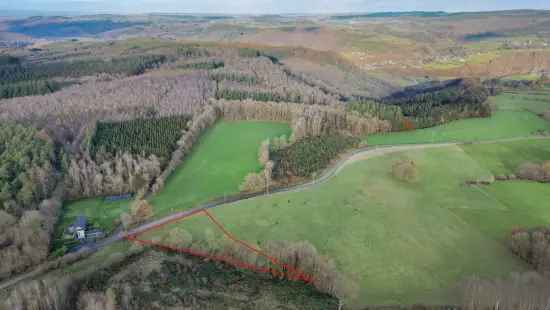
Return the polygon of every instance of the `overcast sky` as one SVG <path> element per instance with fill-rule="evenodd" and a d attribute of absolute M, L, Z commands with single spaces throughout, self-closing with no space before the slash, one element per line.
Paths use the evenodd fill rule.
<path fill-rule="evenodd" d="M 266 14 L 289 13 L 332 13 L 355 12 L 406 11 L 420 10 L 425 11 L 476 11 L 522 9 L 550 9 L 550 0 L 413 0 L 0 0 L 0 10 L 27 10 L 61 12 L 65 11 L 78 12 L 129 13 L 164 12 L 183 13 L 215 13 L 238 14 Z"/>

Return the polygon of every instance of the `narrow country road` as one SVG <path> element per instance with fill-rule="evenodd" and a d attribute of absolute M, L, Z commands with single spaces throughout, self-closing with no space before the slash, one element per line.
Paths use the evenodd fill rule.
<path fill-rule="evenodd" d="M 276 189 L 267 193 L 255 193 L 240 195 L 228 198 L 218 199 L 191 209 L 170 214 L 162 218 L 145 223 L 127 232 L 118 231 L 109 237 L 93 245 L 82 249 L 81 251 L 89 250 L 93 251 L 97 251 L 116 242 L 123 240 L 127 236 L 137 235 L 155 228 L 178 220 L 199 212 L 206 209 L 211 209 L 262 196 L 268 196 L 283 193 L 303 191 L 325 183 L 338 174 L 347 166 L 355 162 L 406 151 L 440 148 L 456 145 L 479 144 L 491 144 L 531 140 L 550 140 L 550 136 L 534 136 L 530 137 L 523 137 L 502 139 L 463 143 L 461 142 L 454 142 L 431 144 L 412 144 L 381 146 L 372 146 L 357 149 L 343 156 L 338 161 L 322 172 L 320 176 L 308 182 L 286 188 L 282 188 Z M 0 290 L 8 288 L 24 280 L 40 275 L 40 268 L 8 280 L 0 284 Z"/>

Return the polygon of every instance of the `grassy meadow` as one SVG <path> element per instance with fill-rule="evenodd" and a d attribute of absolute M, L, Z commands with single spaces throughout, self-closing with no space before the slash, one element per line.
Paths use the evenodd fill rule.
<path fill-rule="evenodd" d="M 188 209 L 196 206 L 211 199 L 239 192 L 239 187 L 248 173 L 259 171 L 261 167 L 258 162 L 258 149 L 262 141 L 268 138 L 284 135 L 290 136 L 291 131 L 287 124 L 271 122 L 228 122 L 222 121 L 205 134 L 194 147 L 192 152 L 169 178 L 164 189 L 158 194 L 149 199 L 155 208 L 155 216 L 161 216 L 174 211 Z"/>
<path fill-rule="evenodd" d="M 550 195 L 550 186 L 529 182 L 495 183 L 489 186 L 466 186 L 464 181 L 489 179 L 493 173 L 512 170 L 517 163 L 524 160 L 539 161 L 550 158 L 550 141 L 524 141 L 512 143 L 460 146 L 405 152 L 354 163 L 328 182 L 304 191 L 257 198 L 211 210 L 212 214 L 224 224 L 227 229 L 238 237 L 260 246 L 267 240 L 307 240 L 313 243 L 322 254 L 334 258 L 340 270 L 359 285 L 359 291 L 348 299 L 353 305 L 430 303 L 443 304 L 455 302 L 456 287 L 464 278 L 474 275 L 485 277 L 504 276 L 511 272 L 524 270 L 526 266 L 508 251 L 504 239 L 513 227 L 550 225 L 550 209 L 545 202 Z M 191 232 L 194 241 L 202 240 L 215 245 L 222 234 L 203 217 L 199 216 L 171 225 L 149 236 L 157 236 L 176 227 Z M 391 164 L 400 159 L 412 159 L 418 164 L 419 177 L 416 183 L 406 183 L 395 179 L 391 173 Z M 515 151 L 521 151 L 515 162 L 507 161 L 508 155 L 513 156 Z"/>
<path fill-rule="evenodd" d="M 370 145 L 408 144 L 423 143 L 462 142 L 470 142 L 512 138 L 532 136 L 539 132 L 550 132 L 550 123 L 537 115 L 550 109 L 550 92 L 546 91 L 538 92 L 505 93 L 495 97 L 496 110 L 490 118 L 475 118 L 458 120 L 442 125 L 418 130 L 371 135 L 366 139 Z"/>

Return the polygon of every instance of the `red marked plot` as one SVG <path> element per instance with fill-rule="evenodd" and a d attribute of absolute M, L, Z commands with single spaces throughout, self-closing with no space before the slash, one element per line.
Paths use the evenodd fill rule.
<path fill-rule="evenodd" d="M 128 234 L 124 239 L 141 245 L 154 247 L 166 251 L 181 253 L 225 263 L 234 267 L 260 273 L 265 273 L 270 274 L 274 277 L 286 278 L 293 281 L 301 281 L 307 284 L 312 283 L 313 277 L 285 263 L 279 262 L 276 258 L 269 255 L 252 245 L 242 240 L 237 238 L 231 233 L 209 212 L 205 209 L 201 209 L 194 212 L 169 220 L 157 225 L 153 225 L 133 234 Z M 264 259 L 271 265 L 267 267 L 248 263 L 230 256 L 229 254 L 214 255 L 205 251 L 200 250 L 189 247 L 179 247 L 156 241 L 137 238 L 145 233 L 150 232 L 181 220 L 186 219 L 196 215 L 201 215 L 206 216 L 211 223 L 229 240 L 235 244 Z"/>

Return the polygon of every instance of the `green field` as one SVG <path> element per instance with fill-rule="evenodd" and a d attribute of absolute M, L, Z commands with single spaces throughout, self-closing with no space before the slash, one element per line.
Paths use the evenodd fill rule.
<path fill-rule="evenodd" d="M 304 191 L 257 198 L 211 210 L 213 214 L 236 236 L 258 245 L 267 240 L 310 240 L 321 253 L 335 259 L 340 269 L 351 279 L 360 284 L 360 290 L 352 301 L 354 305 L 428 303 L 445 304 L 455 302 L 455 286 L 464 278 L 473 275 L 492 277 L 506 275 L 510 272 L 523 270 L 527 267 L 507 250 L 504 239 L 511 229 L 520 225 L 534 226 L 550 224 L 550 209 L 545 202 L 550 195 L 550 186 L 527 182 L 499 183 L 484 187 L 471 187 L 463 184 L 468 180 L 489 179 L 491 172 L 515 165 L 498 154 L 502 150 L 526 150 L 520 158 L 537 162 L 550 157 L 550 141 L 528 141 L 506 144 L 491 144 L 462 147 L 452 146 L 436 149 L 412 151 L 358 162 L 348 167 L 327 183 Z M 195 241 L 206 239 L 210 244 L 220 233 L 206 220 L 199 217 L 183 221 L 166 228 L 180 227 L 191 232 Z M 410 184 L 395 180 L 390 173 L 392 163 L 402 158 L 415 159 L 419 168 L 419 182 Z"/>
<path fill-rule="evenodd" d="M 284 135 L 290 136 L 290 129 L 287 124 L 271 122 L 229 122 L 221 121 L 206 133 L 194 147 L 192 152 L 176 170 L 169 179 L 164 189 L 150 200 L 154 206 L 154 213 L 157 218 L 177 210 L 182 210 L 192 208 L 203 202 L 229 194 L 237 193 L 239 186 L 244 180 L 246 174 L 260 170 L 257 155 L 258 149 L 262 141 L 268 138 Z M 107 231 L 112 230 L 114 221 L 119 219 L 120 214 L 127 211 L 129 202 L 126 200 L 109 203 L 104 202 L 103 198 L 94 198 L 69 203 L 64 206 L 64 212 L 56 234 L 59 238 L 66 227 L 79 215 L 86 215 L 90 221 Z"/>
<path fill-rule="evenodd" d="M 248 173 L 259 171 L 261 167 L 258 162 L 258 149 L 262 141 L 268 138 L 284 135 L 290 136 L 291 131 L 287 124 L 270 122 L 228 122 L 222 121 L 206 133 L 199 144 L 195 145 L 192 153 L 184 162 L 169 178 L 164 189 L 157 195 L 149 199 L 155 209 L 155 216 L 161 216 L 176 210 L 184 210 L 194 207 L 203 202 L 226 195 L 238 193 L 240 185 Z"/>
<path fill-rule="evenodd" d="M 497 110 L 490 118 L 481 118 L 465 119 L 452 122 L 439 126 L 411 131 L 372 135 L 367 138 L 368 144 L 373 145 L 406 144 L 419 143 L 462 142 L 491 140 L 530 136 L 542 131 L 550 133 L 550 123 L 536 115 L 550 108 L 550 92 L 542 91 L 536 94 L 528 93 L 511 94 L 507 93 L 500 95 L 495 98 Z"/>
<path fill-rule="evenodd" d="M 550 136 L 548 140 L 535 141 L 531 140 L 494 144 L 475 144 L 463 145 L 462 148 L 466 153 L 477 161 L 495 175 L 505 175 L 514 174 L 518 167 L 525 162 L 533 162 L 538 164 L 545 160 L 550 160 Z"/>

